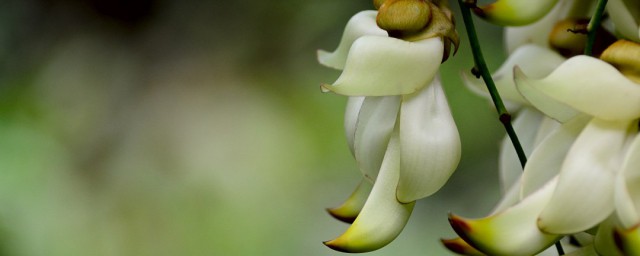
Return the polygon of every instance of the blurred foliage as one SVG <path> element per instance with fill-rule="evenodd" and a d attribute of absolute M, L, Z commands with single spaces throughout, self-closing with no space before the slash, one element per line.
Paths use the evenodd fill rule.
<path fill-rule="evenodd" d="M 335 237 L 347 227 L 330 218 L 322 209 L 339 204 L 360 179 L 347 148 L 342 129 L 343 96 L 319 93 L 318 83 L 333 81 L 339 73 L 316 64 L 314 50 L 335 48 L 347 19 L 357 11 L 371 7 L 368 1 L 194 1 L 141 0 L 137 1 L 9 0 L 0 1 L 0 205 L 0 255 L 340 255 L 323 246 L 321 242 Z M 485 214 L 498 198 L 496 160 L 501 129 L 487 101 L 469 93 L 460 83 L 459 71 L 473 66 L 464 37 L 461 51 L 441 67 L 445 86 L 463 140 L 463 161 L 447 186 L 435 196 L 420 201 L 405 231 L 393 244 L 371 255 L 447 255 L 437 238 L 454 236 L 445 218 L 448 210 L 468 216 Z M 496 67 L 503 58 L 498 28 L 480 24 L 490 66 Z"/>

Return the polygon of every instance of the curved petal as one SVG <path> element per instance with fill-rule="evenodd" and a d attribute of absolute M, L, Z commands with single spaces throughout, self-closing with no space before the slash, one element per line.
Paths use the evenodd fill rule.
<path fill-rule="evenodd" d="M 397 132 L 395 132 L 394 137 L 390 140 L 379 175 L 374 185 L 373 189 L 362 210 L 356 219 L 346 232 L 334 240 L 324 242 L 324 244 L 333 249 L 338 251 L 354 253 L 359 252 L 367 252 L 379 249 L 394 240 L 402 230 L 406 224 L 414 207 L 415 203 L 402 204 L 396 200 L 395 189 L 399 178 L 400 158 L 400 152 Z"/>
<path fill-rule="evenodd" d="M 546 137 L 533 151 L 524 169 L 521 196 L 525 197 L 537 190 L 560 172 L 561 167 L 564 160 L 571 147 L 578 136 L 590 120 L 590 116 L 581 115 L 563 124 Z"/>
<path fill-rule="evenodd" d="M 579 114 L 579 112 L 565 104 L 556 100 L 534 88 L 531 83 L 525 81 L 526 76 L 520 68 L 517 65 L 514 69 L 514 79 L 518 90 L 523 97 L 534 107 L 548 116 L 560 122 L 565 122 L 573 118 Z"/>
<path fill-rule="evenodd" d="M 446 97 L 440 83 L 440 79 L 436 78 L 430 86 L 415 94 L 403 96 L 403 100 L 400 112 L 400 138 L 401 160 L 400 177 L 397 189 L 397 197 L 400 202 L 410 202 L 433 194 L 443 186 L 455 170 L 460 160 L 461 145 L 457 127 L 452 117 Z"/>
<path fill-rule="evenodd" d="M 377 96 L 411 94 L 430 84 L 437 73 L 442 59 L 444 48 L 442 39 L 438 37 L 415 42 L 409 42 L 394 38 L 375 36 L 363 36 L 356 40 L 350 49 L 345 68 L 340 76 L 333 85 L 322 84 L 323 90 L 350 96 Z"/>
<path fill-rule="evenodd" d="M 620 166 L 620 156 L 623 150 L 630 129 L 631 121 L 610 122 L 594 118 L 584 129 L 578 137 L 569 151 L 563 163 L 559 177 L 558 185 L 550 201 L 540 215 L 538 222 L 539 228 L 546 232 L 558 234 L 569 234 L 586 230 L 594 226 L 603 220 L 613 212 L 614 208 L 613 196 L 615 176 Z"/>
<path fill-rule="evenodd" d="M 547 14 L 559 0 L 541 0 L 537 1 L 523 0 L 497 0 L 496 2 L 473 10 L 477 15 L 490 22 L 498 25 L 507 26 L 520 26 L 530 24 L 538 20 Z"/>
<path fill-rule="evenodd" d="M 616 212 L 621 224 L 625 228 L 630 228 L 639 224 L 640 224 L 640 136 L 636 136 L 631 143 L 624 159 L 621 170 L 617 178 L 615 196 Z"/>
<path fill-rule="evenodd" d="M 617 256 L 623 256 L 616 247 L 613 234 L 615 229 L 616 223 L 616 219 L 613 214 L 597 226 L 597 232 L 594 239 L 594 247 L 598 255 Z"/>
<path fill-rule="evenodd" d="M 536 225 L 536 220 L 538 215 L 550 198 L 558 179 L 554 179 L 539 190 L 529 196 L 516 205 L 496 214 L 480 219 L 464 219 L 454 215 L 450 215 L 449 220 L 452 226 L 458 235 L 474 247 L 483 252 L 490 255 L 533 255 L 545 249 L 561 238 L 561 236 L 541 232 Z"/>
<path fill-rule="evenodd" d="M 343 69 L 346 61 L 349 49 L 355 40 L 364 35 L 369 35 L 386 36 L 388 33 L 377 26 L 376 21 L 377 11 L 367 10 L 358 13 L 351 17 L 346 26 L 339 44 L 336 50 L 332 53 L 322 50 L 318 50 L 317 55 L 318 61 L 325 66 L 337 69 Z"/>
<path fill-rule="evenodd" d="M 365 178 L 372 182 L 376 180 L 382 162 L 393 130 L 395 125 L 401 101 L 399 96 L 387 96 L 385 97 L 366 97 L 362 105 L 356 126 L 354 144 L 355 158 L 359 168 Z"/>
<path fill-rule="evenodd" d="M 349 97 L 346 105 L 344 123 L 344 127 L 347 140 L 349 148 L 351 153 L 355 156 L 355 150 L 354 146 L 355 138 L 355 134 L 358 117 L 365 97 Z"/>
<path fill-rule="evenodd" d="M 475 256 L 482 256 L 487 255 L 479 251 L 470 245 L 465 241 L 458 237 L 457 238 L 449 239 L 441 239 L 441 243 L 450 251 L 460 255 Z"/>
<path fill-rule="evenodd" d="M 609 0 L 607 6 L 606 6 L 610 16 L 609 16 L 614 24 L 618 32 L 628 39 L 636 42 L 640 42 L 640 1 L 634 0 Z"/>
<path fill-rule="evenodd" d="M 615 229 L 614 236 L 617 248 L 625 255 L 640 255 L 640 226 L 636 226 L 629 229 Z"/>
<path fill-rule="evenodd" d="M 530 105 L 528 101 L 520 95 L 517 89 L 514 81 L 513 70 L 515 66 L 519 67 L 529 75 L 535 77 L 546 77 L 566 59 L 552 50 L 531 44 L 528 44 L 518 48 L 508 58 L 492 76 L 496 86 L 502 98 L 519 104 Z M 463 73 L 463 80 L 468 87 L 477 88 L 475 91 L 480 91 L 489 98 L 488 91 L 485 85 L 480 79 L 476 79 L 471 74 Z"/>
<path fill-rule="evenodd" d="M 577 110 L 605 120 L 630 120 L 640 117 L 640 85 L 633 82 L 624 76 L 610 64 L 595 58 L 582 55 L 568 59 L 548 76 L 542 79 L 533 79 L 516 72 L 516 81 L 518 87 L 526 85 L 543 94 Z M 520 91 L 527 98 L 526 92 Z"/>
<path fill-rule="evenodd" d="M 513 145 L 509 137 L 505 135 L 501 144 L 499 159 L 499 172 L 501 185 L 504 193 L 520 177 L 523 171 L 523 168 Z M 513 123 L 513 127 L 517 134 L 523 149 L 526 155 L 530 155 L 534 148 L 534 143 L 538 129 L 543 117 L 541 113 L 535 110 L 527 108 L 524 108 L 515 119 Z"/>
<path fill-rule="evenodd" d="M 352 223 L 356 218 L 360 212 L 366 201 L 372 189 L 372 183 L 367 180 L 363 178 L 356 188 L 349 197 L 346 201 L 339 206 L 334 208 L 327 209 L 328 213 L 337 219 L 348 223 Z"/>

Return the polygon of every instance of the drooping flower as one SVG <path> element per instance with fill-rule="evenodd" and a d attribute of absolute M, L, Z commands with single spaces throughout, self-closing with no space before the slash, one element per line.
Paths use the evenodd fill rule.
<path fill-rule="evenodd" d="M 453 28 L 452 15 L 442 3 L 437 4 L 423 0 L 388 0 L 374 2 L 380 11 L 365 11 L 355 15 L 349 22 L 338 49 L 331 53 L 319 50 L 318 55 L 320 63 L 339 69 L 345 68 L 339 78 L 332 84 L 322 84 L 323 91 L 349 96 L 345 118 L 345 128 L 350 148 L 363 175 L 363 181 L 344 205 L 328 211 L 339 218 L 353 223 L 345 233 L 333 240 L 324 243 L 337 251 L 354 252 L 364 252 L 378 249 L 392 241 L 403 229 L 410 215 L 416 200 L 431 195 L 443 186 L 457 166 L 460 156 L 460 139 L 437 73 L 441 62 L 447 57 L 451 42 L 457 48 L 457 37 Z M 370 188 L 371 192 L 368 197 L 363 196 Z M 374 183 L 372 187 L 364 183 Z"/>

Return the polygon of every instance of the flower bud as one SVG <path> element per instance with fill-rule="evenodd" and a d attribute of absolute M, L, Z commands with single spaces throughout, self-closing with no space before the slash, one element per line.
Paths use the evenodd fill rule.
<path fill-rule="evenodd" d="M 600 58 L 616 67 L 621 73 L 631 80 L 637 83 L 640 83 L 640 44 L 631 41 L 623 40 L 619 40 L 610 46 L 601 54 Z"/>
<path fill-rule="evenodd" d="M 373 0 L 373 4 L 376 10 L 380 9 L 380 8 L 384 3 L 385 2 L 387 1 L 385 0 Z"/>
<path fill-rule="evenodd" d="M 410 34 L 420 30 L 429 24 L 431 17 L 431 9 L 429 4 L 424 0 L 387 0 L 380 6 L 377 18 L 376 20 L 379 27 L 389 32 L 390 36 Z"/>
<path fill-rule="evenodd" d="M 560 21 L 556 23 L 549 35 L 549 45 L 559 53 L 567 58 L 578 55 L 583 53 L 587 42 L 587 26 L 590 20 L 586 19 L 576 19 L 572 18 Z"/>

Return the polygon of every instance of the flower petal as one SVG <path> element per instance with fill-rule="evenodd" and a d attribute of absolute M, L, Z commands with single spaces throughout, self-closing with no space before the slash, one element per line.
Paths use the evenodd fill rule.
<path fill-rule="evenodd" d="M 378 96 L 408 94 L 413 93 L 430 84 L 437 73 L 442 59 L 444 48 L 442 40 L 438 37 L 415 42 L 409 42 L 394 38 L 375 36 L 363 36 L 356 40 L 350 49 L 345 68 L 340 76 L 333 85 L 324 84 L 321 88 L 339 94 L 351 96 Z"/>
<path fill-rule="evenodd" d="M 633 82 L 624 76 L 610 64 L 595 58 L 582 55 L 568 59 L 548 76 L 542 79 L 533 79 L 527 77 L 520 72 L 516 72 L 516 82 L 522 94 L 528 99 L 527 93 L 519 87 L 526 86 L 577 110 L 605 120 L 628 120 L 640 117 L 640 85 Z M 537 108 L 542 106 L 534 104 Z"/>
<path fill-rule="evenodd" d="M 521 46 L 527 44 L 534 44 L 543 47 L 548 48 L 549 45 L 548 36 L 552 30 L 556 22 L 566 15 L 567 11 L 571 7 L 572 1 L 561 1 L 555 5 L 551 11 L 539 20 L 531 24 L 523 26 L 515 26 L 505 27 L 504 34 L 504 43 L 508 53 L 512 53 Z"/>
<path fill-rule="evenodd" d="M 549 203 L 541 213 L 538 222 L 539 228 L 546 232 L 558 234 L 568 234 L 583 231 L 594 226 L 611 214 L 614 208 L 613 195 L 615 176 L 620 166 L 620 158 L 630 127 L 631 121 L 608 122 L 595 117 L 585 128 L 575 141 L 563 163 L 559 177 L 558 185 Z"/>
<path fill-rule="evenodd" d="M 464 219 L 454 215 L 450 215 L 449 219 L 452 226 L 458 235 L 474 247 L 483 252 L 490 255 L 533 255 L 545 249 L 561 238 L 561 236 L 541 232 L 536 225 L 536 220 L 540 212 L 546 204 L 551 196 L 558 179 L 554 179 L 539 190 L 529 196 L 516 205 L 496 214 L 480 219 Z"/>
<path fill-rule="evenodd" d="M 414 207 L 415 201 L 404 205 L 396 200 L 395 189 L 399 178 L 400 158 L 398 135 L 396 131 L 390 141 L 381 167 L 380 174 L 374 184 L 373 189 L 362 210 L 356 219 L 346 232 L 334 240 L 324 242 L 324 244 L 337 251 L 354 253 L 359 252 L 367 252 L 379 249 L 394 240 L 402 230 L 406 224 Z"/>
<path fill-rule="evenodd" d="M 528 101 L 522 97 L 515 84 L 513 74 L 513 67 L 518 66 L 529 75 L 535 77 L 544 77 L 551 73 L 556 68 L 566 59 L 550 49 L 531 44 L 520 47 L 512 53 L 496 72 L 492 75 L 497 89 L 503 99 L 526 105 L 530 105 Z M 463 80 L 468 87 L 474 87 L 479 89 L 474 91 L 482 91 L 487 98 L 489 97 L 488 91 L 485 85 L 480 79 L 476 79 L 470 74 L 463 73 Z"/>
<path fill-rule="evenodd" d="M 356 126 L 354 142 L 354 148 L 356 161 L 360 170 L 365 178 L 371 182 L 375 181 L 385 154 L 389 141 L 390 137 L 395 125 L 401 101 L 399 96 L 387 96 L 385 97 L 366 97 L 362 105 Z"/>
<path fill-rule="evenodd" d="M 615 191 L 615 196 L 614 200 L 616 205 L 616 212 L 621 224 L 625 228 L 630 228 L 639 224 L 640 224 L 640 136 L 635 135 L 630 145 L 623 162 L 621 170 L 617 177 Z"/>
<path fill-rule="evenodd" d="M 345 202 L 339 206 L 334 208 L 327 209 L 330 215 L 343 222 L 352 223 L 356 218 L 360 212 L 366 201 L 372 189 L 372 183 L 367 180 L 363 178 L 356 188 Z"/>
<path fill-rule="evenodd" d="M 610 0 L 607 5 L 607 9 L 610 15 L 609 17 L 615 25 L 618 32 L 628 39 L 636 42 L 640 42 L 640 1 L 634 0 Z"/>
<path fill-rule="evenodd" d="M 538 1 L 520 0 L 497 0 L 496 2 L 473 10 L 477 15 L 490 22 L 498 25 L 507 26 L 520 26 L 530 24 L 540 19 L 552 9 L 558 0 L 542 0 Z"/>
<path fill-rule="evenodd" d="M 581 115 L 563 124 L 546 137 L 532 152 L 523 173 L 523 182 L 521 196 L 525 197 L 537 190 L 560 172 L 562 164 L 568 152 L 580 133 L 590 120 L 591 116 Z"/>
<path fill-rule="evenodd" d="M 482 256 L 487 255 L 479 251 L 470 245 L 465 241 L 458 237 L 457 238 L 451 239 L 441 239 L 442 244 L 450 251 L 460 255 L 475 256 Z"/>
<path fill-rule="evenodd" d="M 459 135 L 443 90 L 439 78 L 436 78 L 430 86 L 415 94 L 403 96 L 400 114 L 400 138 L 401 160 L 400 177 L 397 189 L 397 197 L 400 202 L 410 202 L 433 194 L 443 186 L 455 170 L 460 160 L 461 145 Z"/>
<path fill-rule="evenodd" d="M 617 219 L 616 221 L 615 215 L 611 215 L 605 220 L 597 226 L 597 232 L 594 239 L 594 247 L 598 255 L 617 256 L 623 256 L 616 247 L 613 234 L 614 234 Z"/>
<path fill-rule="evenodd" d="M 523 97 L 534 107 L 548 116 L 560 122 L 565 122 L 575 117 L 579 112 L 565 104 L 556 100 L 534 88 L 531 83 L 525 81 L 526 76 L 520 68 L 517 65 L 514 69 L 514 79 L 518 90 Z"/>
<path fill-rule="evenodd" d="M 358 13 L 351 17 L 346 26 L 339 45 L 335 51 L 330 53 L 323 50 L 318 50 L 317 53 L 318 60 L 322 65 L 340 70 L 344 68 L 345 63 L 347 59 L 348 51 L 355 40 L 364 35 L 369 35 L 386 36 L 388 33 L 377 26 L 376 21 L 377 11 L 367 10 Z"/>
<path fill-rule="evenodd" d="M 346 105 L 344 123 L 344 127 L 347 140 L 349 148 L 351 153 L 355 156 L 355 150 L 354 146 L 355 138 L 355 134 L 358 117 L 365 97 L 349 97 Z"/>
<path fill-rule="evenodd" d="M 521 176 L 523 169 L 513 145 L 509 137 L 505 135 L 505 136 L 502 140 L 499 158 L 499 168 L 500 182 L 504 193 Z M 541 113 L 535 110 L 528 108 L 524 108 L 515 119 L 513 123 L 513 127 L 517 134 L 522 147 L 526 155 L 530 155 L 534 147 L 534 142 L 537 134 L 537 130 L 543 117 Z"/>

